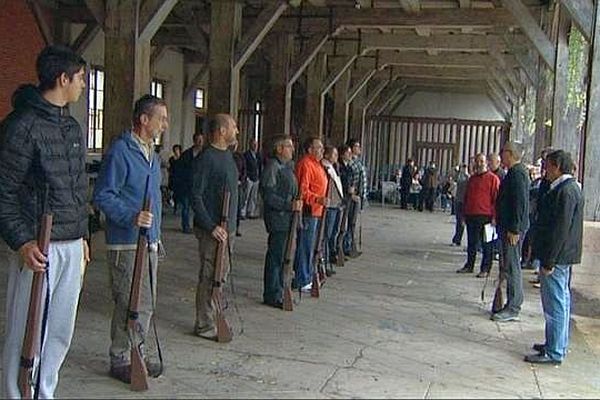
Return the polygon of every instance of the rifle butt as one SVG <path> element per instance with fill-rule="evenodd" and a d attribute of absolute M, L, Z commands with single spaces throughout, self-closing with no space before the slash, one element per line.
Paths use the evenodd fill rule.
<path fill-rule="evenodd" d="M 218 343 L 227 343 L 232 341 L 233 335 L 230 325 L 221 313 L 218 313 L 216 320 L 217 338 Z"/>
<path fill-rule="evenodd" d="M 286 311 L 293 311 L 292 290 L 289 286 L 284 289 L 283 298 L 283 310 Z"/>
<path fill-rule="evenodd" d="M 33 399 L 33 392 L 32 388 L 33 380 L 33 368 L 28 368 L 21 366 L 18 377 L 18 385 L 21 395 L 21 399 Z M 21 363 L 28 362 L 26 363 L 33 362 L 33 360 L 22 360 Z"/>
<path fill-rule="evenodd" d="M 315 271 L 313 274 L 312 286 L 311 291 L 311 297 L 319 298 L 320 296 L 320 288 L 321 284 L 319 276 L 320 274 L 319 272 Z"/>
<path fill-rule="evenodd" d="M 131 352 L 131 390 L 136 391 L 145 391 L 149 389 L 148 380 L 148 374 L 146 365 L 144 361 L 138 348 L 135 345 Z"/>
<path fill-rule="evenodd" d="M 504 306 L 504 302 L 502 290 L 501 285 L 499 285 L 496 289 L 492 305 L 492 313 L 496 313 L 500 311 L 503 307 Z"/>

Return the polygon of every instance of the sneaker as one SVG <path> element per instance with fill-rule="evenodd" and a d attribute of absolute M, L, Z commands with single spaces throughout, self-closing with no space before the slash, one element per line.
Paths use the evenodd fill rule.
<path fill-rule="evenodd" d="M 304 293 L 310 293 L 312 289 L 312 282 L 304 286 L 299 290 Z"/>
<path fill-rule="evenodd" d="M 550 358 L 548 355 L 540 353 L 542 354 L 538 354 L 530 355 L 525 356 L 524 361 L 527 362 L 535 364 L 544 364 L 553 365 L 558 366 L 556 365 L 561 365 L 562 361 L 561 360 L 557 360 Z"/>
<path fill-rule="evenodd" d="M 545 344 L 539 343 L 534 343 L 532 346 L 532 348 L 533 350 L 538 352 L 539 353 L 545 353 Z"/>
<path fill-rule="evenodd" d="M 494 321 L 498 322 L 502 322 L 519 321 L 519 318 L 518 313 L 512 312 L 507 310 L 503 310 L 499 312 L 492 315 L 491 319 Z"/>
<path fill-rule="evenodd" d="M 204 327 L 206 328 L 196 328 L 195 331 L 196 336 L 211 340 L 217 340 L 217 335 L 216 328 L 212 327 L 207 327 L 209 328 Z"/>

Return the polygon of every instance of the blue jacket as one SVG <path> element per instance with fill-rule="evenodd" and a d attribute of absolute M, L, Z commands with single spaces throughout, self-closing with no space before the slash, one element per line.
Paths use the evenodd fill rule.
<path fill-rule="evenodd" d="M 125 245 L 136 244 L 139 230 L 134 224 L 135 216 L 142 210 L 146 180 L 149 174 L 150 176 L 148 191 L 152 212 L 154 216 L 152 225 L 148 232 L 150 244 L 159 241 L 160 235 L 161 209 L 162 211 L 160 184 L 161 179 L 160 162 L 156 154 L 152 152 L 151 163 L 146 159 L 139 145 L 135 140 L 130 131 L 126 131 L 116 138 L 105 155 L 94 189 L 94 203 L 106 216 L 106 227 L 105 232 L 107 245 Z"/>

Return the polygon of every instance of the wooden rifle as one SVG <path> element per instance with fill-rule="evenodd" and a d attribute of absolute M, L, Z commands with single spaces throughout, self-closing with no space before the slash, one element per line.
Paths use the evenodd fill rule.
<path fill-rule="evenodd" d="M 18 385 L 22 398 L 29 399 L 37 398 L 39 394 L 37 391 L 37 385 L 34 379 L 34 365 L 37 354 L 40 347 L 38 340 L 42 340 L 40 336 L 40 321 L 41 307 L 44 277 L 47 272 L 34 272 L 33 274 L 27 320 L 22 348 L 21 355 L 18 379 Z M 41 252 L 47 257 L 48 255 L 52 226 L 53 215 L 49 213 L 44 213 L 41 218 L 40 229 L 38 233 L 37 244 Z"/>
<path fill-rule="evenodd" d="M 217 334 L 217 342 L 226 343 L 231 341 L 233 336 L 232 330 L 228 322 L 224 316 L 222 303 L 223 299 L 222 287 L 224 282 L 224 272 L 225 268 L 224 263 L 229 241 L 228 239 L 222 242 L 217 240 L 214 265 L 215 269 L 213 281 L 212 298 L 213 305 L 215 312 L 215 318 Z M 229 215 L 230 193 L 227 189 L 224 190 L 220 227 L 227 231 L 227 224 Z"/>
<path fill-rule="evenodd" d="M 347 229 L 348 211 L 350 205 L 349 201 L 348 204 L 344 205 L 341 209 L 342 214 L 340 219 L 340 223 L 336 243 L 337 250 L 336 263 L 337 266 L 345 266 L 345 256 L 343 248 L 344 237 Z"/>
<path fill-rule="evenodd" d="M 147 228 L 140 227 L 139 230 L 135 257 L 133 274 L 130 292 L 128 319 L 128 330 L 131 349 L 131 390 L 136 391 L 143 391 L 148 390 L 148 373 L 146 364 L 143 357 L 142 348 L 144 344 L 144 332 L 139 319 L 142 282 L 148 257 L 148 243 Z M 151 204 L 148 192 L 150 177 L 148 174 L 146 181 L 142 211 L 150 211 Z"/>
<path fill-rule="evenodd" d="M 504 300 L 502 288 L 502 285 L 505 278 L 504 269 L 504 262 L 503 257 L 502 244 L 499 253 L 499 268 L 498 281 L 495 292 L 494 297 L 492 304 L 492 310 L 491 308 L 492 313 L 496 313 L 500 311 L 504 306 Z"/>
<path fill-rule="evenodd" d="M 325 235 L 325 228 L 327 212 L 327 206 L 323 206 L 323 212 L 320 220 L 313 258 L 313 275 L 311 293 L 311 297 L 320 297 L 320 286 L 325 283 L 326 279 L 325 266 L 325 259 L 323 247 L 323 242 Z M 326 198 L 329 200 L 331 187 L 329 176 L 327 179 Z"/>
<path fill-rule="evenodd" d="M 288 234 L 286 247 L 284 255 L 283 272 L 284 281 L 283 296 L 283 311 L 293 311 L 293 298 L 291 285 L 293 277 L 293 267 L 296 249 L 297 230 L 300 224 L 301 215 L 301 211 L 292 211 L 292 220 Z M 295 200 L 301 200 L 299 197 Z"/>

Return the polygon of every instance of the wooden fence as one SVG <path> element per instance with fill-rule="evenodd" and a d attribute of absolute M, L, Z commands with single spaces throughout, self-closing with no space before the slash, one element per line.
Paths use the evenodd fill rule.
<path fill-rule="evenodd" d="M 509 138 L 510 124 L 503 121 L 486 121 L 387 116 L 375 116 L 368 119 L 363 142 L 363 150 L 368 171 L 370 188 L 378 188 L 381 181 L 393 180 L 396 172 L 411 157 L 417 166 L 426 166 L 431 160 L 436 163 L 441 174 L 445 175 L 458 165 L 468 163 L 470 158 L 481 152 L 486 154 L 499 151 L 502 144 Z"/>

